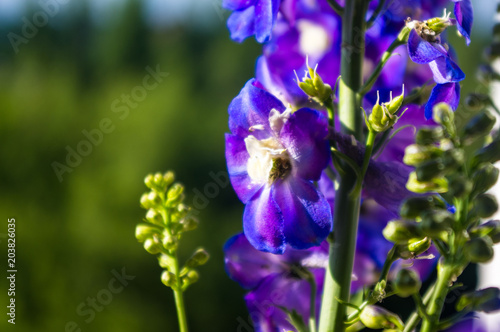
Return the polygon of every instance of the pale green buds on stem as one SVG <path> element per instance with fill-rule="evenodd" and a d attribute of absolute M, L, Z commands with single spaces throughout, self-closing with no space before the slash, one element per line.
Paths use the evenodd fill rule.
<path fill-rule="evenodd" d="M 367 327 L 371 329 L 395 329 L 399 331 L 402 331 L 404 327 L 403 323 L 399 316 L 381 307 L 373 305 L 367 305 L 362 311 L 359 317 L 361 322 Z"/>
<path fill-rule="evenodd" d="M 383 132 L 393 127 L 399 118 L 396 114 L 399 110 L 402 105 L 404 97 L 404 86 L 403 84 L 402 94 L 393 99 L 391 94 L 391 100 L 386 103 L 379 104 L 380 97 L 378 96 L 376 104 L 373 106 L 371 114 L 365 119 L 367 126 L 370 130 L 378 133 Z"/>
<path fill-rule="evenodd" d="M 418 275 L 415 271 L 408 269 L 401 269 L 398 273 L 394 282 L 394 287 L 396 291 L 400 297 L 407 297 L 412 295 L 418 293 L 421 287 L 421 283 L 420 279 Z"/>
<path fill-rule="evenodd" d="M 298 86 L 311 98 L 318 103 L 322 105 L 326 102 L 332 98 L 332 94 L 333 92 L 331 86 L 323 81 L 319 74 L 317 72 L 317 65 L 313 70 L 309 65 L 307 59 L 306 62 L 307 70 L 304 77 L 301 82 L 296 73 Z"/>

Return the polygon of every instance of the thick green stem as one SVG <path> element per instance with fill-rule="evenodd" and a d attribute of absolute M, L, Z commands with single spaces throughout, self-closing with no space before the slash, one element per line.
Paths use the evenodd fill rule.
<path fill-rule="evenodd" d="M 455 272 L 456 268 L 452 266 L 445 263 L 440 270 L 438 267 L 438 275 L 436 285 L 427 310 L 427 318 L 423 320 L 421 332 L 434 332 L 438 330 L 439 320 L 446 296 L 449 290 L 449 287 Z"/>
<path fill-rule="evenodd" d="M 356 182 L 356 174 L 348 167 L 341 178 L 336 195 L 333 233 L 330 239 L 329 267 L 326 274 L 322 301 L 319 332 L 341 332 L 345 331 L 346 306 L 342 303 L 349 302 L 352 271 L 359 215 L 360 200 L 359 195 L 349 196 Z M 343 15 L 342 38 L 341 79 L 339 87 L 339 116 L 341 123 L 341 131 L 346 134 L 354 135 L 358 140 L 362 141 L 362 117 L 359 92 L 362 82 L 362 71 L 365 43 L 365 15 L 368 2 L 364 0 L 346 0 Z"/>
<path fill-rule="evenodd" d="M 415 310 L 410 316 L 405 324 L 405 327 L 403 332 L 411 332 L 417 326 L 420 321 L 421 317 L 419 315 L 417 310 Z M 428 304 L 431 298 L 435 288 L 435 284 L 433 284 L 426 292 L 422 300 L 425 307 Z"/>
<path fill-rule="evenodd" d="M 171 272 L 176 276 L 176 285 L 173 289 L 176 307 L 178 317 L 179 327 L 179 332 L 188 332 L 187 322 L 184 303 L 181 278 L 180 275 L 180 271 L 178 263 L 177 253 L 176 252 L 173 254 L 174 258 L 174 266 Z"/>

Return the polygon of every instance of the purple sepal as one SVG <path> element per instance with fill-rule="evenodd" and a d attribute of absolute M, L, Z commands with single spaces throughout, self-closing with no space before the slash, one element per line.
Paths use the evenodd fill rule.
<path fill-rule="evenodd" d="M 431 94 L 427 103 L 425 107 L 425 119 L 431 119 L 432 117 L 433 107 L 437 104 L 443 102 L 449 104 L 452 109 L 455 110 L 458 108 L 460 97 L 460 83 L 456 82 L 451 82 L 453 83 L 438 84 L 433 88 Z"/>
<path fill-rule="evenodd" d="M 457 22 L 457 27 L 459 31 L 466 40 L 466 44 L 469 45 L 471 41 L 470 37 L 473 23 L 473 8 L 471 0 L 452 0 L 455 4 L 454 8 L 454 12 Z"/>

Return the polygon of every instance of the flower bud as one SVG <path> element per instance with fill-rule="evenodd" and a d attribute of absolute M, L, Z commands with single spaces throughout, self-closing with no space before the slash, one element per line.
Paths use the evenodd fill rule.
<path fill-rule="evenodd" d="M 157 210 L 153 209 L 149 209 L 146 215 L 146 220 L 154 224 L 159 225 L 163 225 L 164 223 L 163 217 L 162 216 Z"/>
<path fill-rule="evenodd" d="M 383 132 L 390 128 L 394 123 L 396 119 L 394 115 L 394 122 L 392 122 L 391 115 L 384 104 L 380 105 L 379 102 L 379 96 L 375 105 L 373 106 L 372 111 L 368 118 L 369 127 L 370 127 L 376 132 Z"/>
<path fill-rule="evenodd" d="M 330 85 L 325 83 L 320 76 L 316 71 L 317 67 L 313 70 L 306 61 L 307 70 L 304 77 L 301 82 L 297 75 L 297 79 L 298 85 L 307 95 L 320 104 L 322 104 L 332 98 L 332 89 Z"/>
<path fill-rule="evenodd" d="M 489 190 L 497 182 L 499 175 L 499 170 L 490 163 L 482 164 L 481 167 L 473 173 L 472 178 L 472 182 L 474 183 L 473 188 L 472 197 L 477 195 L 485 192 Z"/>
<path fill-rule="evenodd" d="M 438 142 L 442 139 L 444 138 L 444 133 L 442 128 L 440 127 L 424 127 L 419 130 L 416 135 L 415 139 L 417 144 L 428 145 L 434 144 Z"/>
<path fill-rule="evenodd" d="M 159 236 L 161 233 L 161 229 L 158 227 L 152 225 L 146 224 L 138 224 L 136 227 L 135 234 L 136 238 L 139 242 L 143 242 L 148 238 L 152 237 L 155 235 Z"/>
<path fill-rule="evenodd" d="M 173 205 L 178 204 L 179 202 L 183 197 L 184 188 L 181 184 L 177 183 L 171 186 L 167 193 L 167 197 L 166 204 L 170 206 Z"/>
<path fill-rule="evenodd" d="M 144 242 L 143 246 L 147 252 L 154 255 L 160 253 L 162 249 L 157 237 L 155 236 L 153 237 L 147 238 Z"/>
<path fill-rule="evenodd" d="M 149 193 L 145 193 L 141 196 L 140 201 L 140 205 L 145 209 L 149 209 L 153 207 L 154 205 L 149 199 Z"/>
<path fill-rule="evenodd" d="M 451 229 L 452 224 L 454 223 L 454 219 L 452 214 L 445 210 L 430 210 L 432 211 L 427 211 L 421 215 L 422 220 L 419 224 L 422 233 L 430 237 L 439 237 L 443 231 L 447 231 Z"/>
<path fill-rule="evenodd" d="M 473 182 L 469 181 L 465 176 L 457 174 L 456 174 L 449 178 L 449 188 L 448 192 L 454 197 L 460 198 L 463 197 L 471 192 L 473 188 Z"/>
<path fill-rule="evenodd" d="M 495 243 L 495 244 L 500 242 L 500 220 L 489 220 L 489 221 L 485 223 L 475 227 L 470 230 L 469 234 L 473 237 L 482 237 L 489 236 L 493 243 Z"/>
<path fill-rule="evenodd" d="M 492 246 L 492 240 L 488 237 L 482 237 L 480 238 L 474 238 L 468 241 L 465 245 L 464 250 L 467 256 L 472 263 L 487 263 L 492 259 L 494 254 Z"/>
<path fill-rule="evenodd" d="M 195 270 L 190 270 L 186 275 L 182 277 L 182 285 L 183 289 L 187 288 L 190 285 L 198 281 L 199 279 L 199 273 Z"/>
<path fill-rule="evenodd" d="M 442 158 L 438 158 L 436 159 L 427 161 L 420 164 L 415 168 L 416 177 L 419 182 L 424 182 L 429 181 L 437 177 L 441 177 L 445 174 L 446 168 Z"/>
<path fill-rule="evenodd" d="M 436 17 L 425 21 L 425 23 L 429 29 L 435 33 L 435 35 L 438 35 L 445 31 L 449 26 L 453 25 L 453 21 L 447 16 L 449 15 L 445 15 L 442 17 Z"/>
<path fill-rule="evenodd" d="M 487 194 L 482 194 L 478 196 L 477 196 L 475 200 L 474 201 L 474 211 L 477 216 L 481 218 L 487 218 L 493 215 L 498 209 L 498 204 L 496 199 L 493 195 Z"/>
<path fill-rule="evenodd" d="M 499 160 L 500 160 L 500 139 L 497 139 L 493 141 L 493 142 L 479 150 L 474 157 L 473 161 L 473 165 L 478 165 L 481 163 L 494 163 Z"/>
<path fill-rule="evenodd" d="M 159 173 L 155 173 L 154 177 L 154 181 L 156 188 L 163 192 L 166 190 L 167 185 L 162 174 L 158 172 Z"/>
<path fill-rule="evenodd" d="M 172 273 L 166 270 L 164 270 L 161 276 L 161 279 L 162 283 L 168 287 L 169 287 L 173 288 L 176 284 L 176 276 Z"/>
<path fill-rule="evenodd" d="M 169 171 L 164 174 L 163 175 L 163 181 L 167 187 L 171 185 L 172 185 L 173 181 L 174 183 L 175 178 L 175 174 L 171 171 Z"/>
<path fill-rule="evenodd" d="M 421 282 L 419 277 L 415 271 L 408 269 L 401 269 L 398 273 L 394 282 L 394 287 L 399 296 L 404 298 L 419 292 L 421 286 Z"/>
<path fill-rule="evenodd" d="M 494 312 L 500 310 L 500 289 L 494 287 L 490 287 L 485 289 L 463 294 L 460 298 L 456 305 L 456 310 L 461 311 L 467 308 L 472 311 L 480 311 L 488 313 Z"/>
<path fill-rule="evenodd" d="M 415 166 L 426 161 L 440 157 L 444 153 L 441 149 L 435 146 L 429 145 L 423 145 L 413 144 L 406 147 L 403 162 L 410 166 Z"/>
<path fill-rule="evenodd" d="M 145 185 L 149 188 L 151 189 L 155 189 L 154 175 L 150 174 L 149 174 L 145 177 L 144 181 Z"/>
<path fill-rule="evenodd" d="M 185 231 L 190 231 L 194 230 L 198 227 L 199 223 L 198 220 L 193 217 L 185 217 L 181 222 L 181 223 L 183 226 L 183 227 L 182 231 L 187 232 Z"/>
<path fill-rule="evenodd" d="M 465 99 L 465 105 L 470 109 L 475 111 L 479 111 L 483 109 L 491 103 L 490 99 L 487 95 L 475 93 L 470 93 L 472 94 L 467 95 Z"/>
<path fill-rule="evenodd" d="M 158 256 L 157 255 L 159 266 L 167 270 L 170 269 L 174 266 L 175 262 L 175 260 L 171 257 L 167 255 L 163 254 L 162 254 Z"/>
<path fill-rule="evenodd" d="M 412 256 L 417 256 L 423 253 L 429 249 L 431 245 L 431 239 L 427 237 L 425 237 L 421 239 L 412 239 L 408 242 L 407 247 L 409 251 L 414 255 Z"/>
<path fill-rule="evenodd" d="M 400 317 L 384 308 L 378 306 L 372 305 L 367 305 L 361 312 L 359 316 L 361 322 L 367 327 L 371 329 L 394 329 L 403 330 L 404 325 Z"/>
<path fill-rule="evenodd" d="M 392 99 L 392 91 L 391 94 L 391 101 L 385 104 L 389 113 L 393 115 L 396 114 L 402 105 L 404 98 L 404 84 L 403 86 L 401 95 L 397 96 L 396 98 Z"/>
<path fill-rule="evenodd" d="M 433 120 L 437 123 L 441 124 L 452 137 L 456 135 L 456 127 L 454 121 L 454 113 L 449 105 L 445 103 L 440 103 L 435 105 L 433 109 Z"/>
<path fill-rule="evenodd" d="M 178 246 L 178 237 L 174 235 L 169 234 L 168 230 L 167 232 L 166 230 L 163 234 L 162 244 L 165 249 L 169 250 L 176 249 Z"/>
<path fill-rule="evenodd" d="M 413 192 L 422 194 L 431 192 L 438 193 L 444 193 L 448 191 L 448 181 L 444 178 L 433 178 L 432 180 L 423 182 L 417 180 L 417 176 L 415 171 L 410 173 L 406 186 L 408 190 Z"/>
<path fill-rule="evenodd" d="M 387 240 L 396 244 L 405 244 L 411 239 L 419 237 L 420 234 L 418 224 L 414 222 L 405 221 L 399 220 L 394 221 L 390 221 L 386 226 L 383 231 L 383 235 Z"/>
<path fill-rule="evenodd" d="M 192 268 L 203 265 L 207 262 L 209 258 L 209 254 L 203 249 L 200 248 L 188 259 L 185 265 L 186 267 L 191 269 Z"/>
<path fill-rule="evenodd" d="M 485 111 L 477 115 L 472 118 L 466 125 L 463 130 L 463 134 L 462 136 L 465 141 L 469 144 L 473 142 L 476 139 L 483 136 L 488 135 L 491 131 L 497 119 L 489 112 Z"/>
<path fill-rule="evenodd" d="M 435 205 L 434 204 L 434 198 L 431 196 L 427 196 L 425 197 L 412 197 L 405 200 L 402 204 L 400 208 L 400 216 L 407 219 L 414 219 L 420 216 L 422 212 L 432 209 Z"/>

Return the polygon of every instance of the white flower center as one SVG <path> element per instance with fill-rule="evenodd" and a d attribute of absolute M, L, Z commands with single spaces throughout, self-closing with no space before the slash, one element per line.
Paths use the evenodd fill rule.
<path fill-rule="evenodd" d="M 282 113 L 274 109 L 269 113 L 269 120 L 270 126 L 275 135 L 259 141 L 255 136 L 251 135 L 247 136 L 244 141 L 248 153 L 250 157 L 247 162 L 247 171 L 250 177 L 254 182 L 259 183 L 273 182 L 279 178 L 284 178 L 289 172 L 291 168 L 290 158 L 288 152 L 280 143 L 277 138 L 281 129 L 288 119 L 291 113 L 289 108 Z M 261 127 L 253 126 L 250 130 L 261 130 Z"/>
<path fill-rule="evenodd" d="M 301 20 L 297 22 L 297 26 L 300 33 L 299 41 L 299 45 L 300 51 L 304 56 L 309 55 L 313 57 L 321 57 L 329 49 L 330 45 L 330 41 L 328 33 L 323 26 L 313 23 L 307 20 Z"/>

